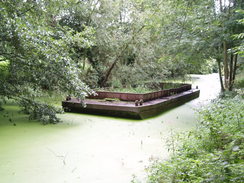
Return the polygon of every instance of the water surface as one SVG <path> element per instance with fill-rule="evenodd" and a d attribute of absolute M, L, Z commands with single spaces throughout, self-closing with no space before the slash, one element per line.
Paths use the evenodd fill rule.
<path fill-rule="evenodd" d="M 64 122 L 57 125 L 43 125 L 34 121 L 28 121 L 26 116 L 18 113 L 18 108 L 14 105 L 8 105 L 5 112 L 0 112 L 0 183 L 43 183 L 45 182 L 56 183 L 130 183 L 133 174 L 137 175 L 141 180 L 145 174 L 144 168 L 149 164 L 149 162 L 158 158 L 163 159 L 169 156 L 168 148 L 166 144 L 167 139 L 171 136 L 172 131 L 188 130 L 195 127 L 197 116 L 194 111 L 200 106 L 204 105 L 217 96 L 219 90 L 218 74 L 210 75 L 194 75 L 192 80 L 194 87 L 198 85 L 201 90 L 200 98 L 194 100 L 174 109 L 153 118 L 141 121 L 117 118 L 96 116 L 92 115 L 67 113 L 60 116 Z"/>

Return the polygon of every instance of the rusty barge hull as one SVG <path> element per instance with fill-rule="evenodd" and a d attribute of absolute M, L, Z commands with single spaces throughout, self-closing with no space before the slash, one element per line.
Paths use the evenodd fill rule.
<path fill-rule="evenodd" d="M 62 104 L 63 107 L 66 111 L 93 114 L 111 116 L 127 118 L 139 119 L 143 119 L 155 116 L 168 110 L 183 104 L 195 98 L 199 97 L 200 91 L 199 89 L 191 89 L 186 91 L 173 95 L 152 100 L 144 102 L 142 106 L 135 106 L 135 102 L 112 101 L 106 101 L 90 99 L 85 99 L 86 107 L 82 107 L 81 103 L 76 99 L 72 99 L 68 101 L 63 101 Z"/>

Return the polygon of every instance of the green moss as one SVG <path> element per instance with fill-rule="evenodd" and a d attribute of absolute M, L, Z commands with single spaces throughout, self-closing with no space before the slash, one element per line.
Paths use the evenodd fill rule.
<path fill-rule="evenodd" d="M 117 98 L 104 98 L 104 101 L 121 101 Z"/>
<path fill-rule="evenodd" d="M 157 91 L 159 90 L 154 90 L 143 87 L 138 87 L 134 88 L 130 87 L 126 87 L 124 88 L 98 88 L 94 90 L 99 91 L 107 91 L 114 92 L 129 93 L 133 93 L 140 94 L 152 92 Z"/>

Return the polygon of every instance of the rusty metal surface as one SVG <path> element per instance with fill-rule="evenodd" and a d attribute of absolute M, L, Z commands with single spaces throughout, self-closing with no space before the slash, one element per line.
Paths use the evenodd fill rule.
<path fill-rule="evenodd" d="M 165 97 L 170 95 L 183 92 L 189 90 L 191 90 L 192 87 L 191 84 L 181 84 L 181 86 L 177 88 L 174 88 L 165 90 L 161 90 L 154 92 L 146 93 L 142 94 L 130 93 L 114 92 L 104 91 L 99 91 L 95 92 L 98 94 L 95 96 L 90 96 L 86 98 L 95 99 L 114 98 L 121 99 L 119 100 L 126 101 L 134 101 L 139 100 L 148 101 L 157 99 L 161 97 Z"/>
<path fill-rule="evenodd" d="M 77 112 L 96 114 L 103 114 L 112 116 L 116 116 L 130 118 L 144 119 L 145 118 L 150 117 L 164 111 L 193 99 L 199 97 L 200 90 L 196 89 L 193 90 L 189 90 L 170 96 L 160 98 L 144 102 L 142 106 L 135 106 L 135 102 L 115 101 L 105 101 L 98 99 L 87 99 L 84 101 L 86 104 L 86 108 L 82 107 L 82 104 L 77 99 L 73 98 L 71 100 L 62 102 L 62 106 L 72 111 Z"/>

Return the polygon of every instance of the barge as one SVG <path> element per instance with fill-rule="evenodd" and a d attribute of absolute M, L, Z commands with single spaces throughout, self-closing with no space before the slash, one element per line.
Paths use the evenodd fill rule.
<path fill-rule="evenodd" d="M 166 90 L 163 89 L 155 92 L 146 93 L 142 94 L 129 93 L 115 92 L 108 92 L 98 91 L 96 96 L 88 96 L 82 103 L 79 99 L 73 98 L 69 98 L 65 100 L 67 101 L 62 101 L 62 105 L 65 111 L 78 112 L 83 113 L 103 115 L 113 116 L 120 117 L 138 119 L 143 119 L 157 115 L 170 109 L 174 107 L 178 106 L 198 97 L 199 97 L 200 91 L 198 88 L 192 90 L 192 86 L 189 84 L 181 84 L 179 87 Z M 83 103 L 85 103 L 85 107 L 83 107 Z"/>

